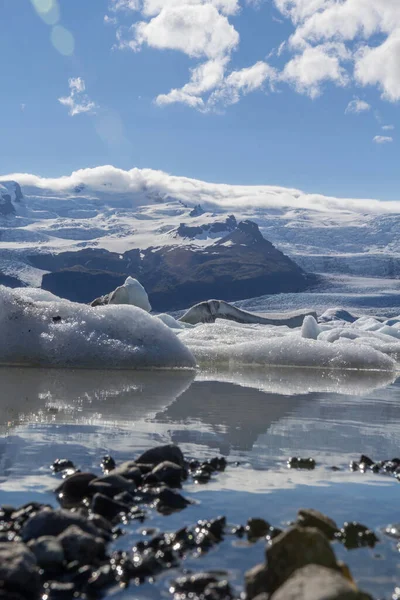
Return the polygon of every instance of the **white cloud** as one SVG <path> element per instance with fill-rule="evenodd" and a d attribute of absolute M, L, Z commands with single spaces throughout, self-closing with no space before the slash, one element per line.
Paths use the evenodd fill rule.
<path fill-rule="evenodd" d="M 308 46 L 302 53 L 297 55 L 286 64 L 281 75 L 280 79 L 293 85 L 298 92 L 309 95 L 311 98 L 315 98 L 321 94 L 323 84 L 330 81 L 340 86 L 345 86 L 348 82 L 348 77 L 340 62 L 340 58 L 346 55 L 345 47 L 341 44 L 324 44 L 314 47 Z"/>
<path fill-rule="evenodd" d="M 221 13 L 225 15 L 235 15 L 239 10 L 239 4 L 238 0 L 144 0 L 143 3 L 142 12 L 144 16 L 151 17 L 155 16 L 160 13 L 164 9 L 168 9 L 176 7 L 184 8 L 189 6 L 200 5 L 209 5 L 213 6 Z"/>
<path fill-rule="evenodd" d="M 384 131 L 390 131 L 395 129 L 394 125 L 386 125 L 382 126 L 382 128 Z"/>
<path fill-rule="evenodd" d="M 357 81 L 363 85 L 376 85 L 382 90 L 382 94 L 385 99 L 394 102 L 400 100 L 400 63 L 399 59 L 400 53 L 400 22 L 399 28 L 390 35 L 385 42 L 376 48 L 364 47 L 358 52 L 356 60 L 355 75 Z"/>
<path fill-rule="evenodd" d="M 105 15 L 104 18 L 104 23 L 111 25 L 117 25 L 118 21 L 116 17 L 110 17 L 109 15 Z"/>
<path fill-rule="evenodd" d="M 269 80 L 271 87 L 277 79 L 277 71 L 265 62 L 260 61 L 249 67 L 231 72 L 220 87 L 214 91 L 210 98 L 208 103 L 211 107 L 219 104 L 228 105 L 237 103 L 242 95 L 246 95 L 262 88 L 265 82 Z"/>
<path fill-rule="evenodd" d="M 230 54 L 233 49 L 237 47 L 239 40 L 239 35 L 235 29 L 229 22 L 226 16 L 222 14 L 212 4 L 202 5 L 184 5 L 168 8 L 163 8 L 157 16 L 148 21 L 141 21 L 133 26 L 134 36 L 130 43 L 132 49 L 139 49 L 144 43 L 154 48 L 179 50 L 192 57 L 221 58 Z"/>
<path fill-rule="evenodd" d="M 170 175 L 164 172 L 147 169 L 134 169 L 127 171 L 108 165 L 99 167 L 79 170 L 68 176 L 50 179 L 29 174 L 17 173 L 0 176 L 1 181 L 16 180 L 22 185 L 33 186 L 58 192 L 69 191 L 82 183 L 91 190 L 104 194 L 127 193 L 143 195 L 143 202 L 147 202 L 145 194 L 157 193 L 162 196 L 170 196 L 191 204 L 201 203 L 206 206 L 214 206 L 234 210 L 245 206 L 249 208 L 304 208 L 326 213 L 331 216 L 332 212 L 351 211 L 362 214 L 369 212 L 379 214 L 400 213 L 400 201 L 382 201 L 371 199 L 360 199 L 329 197 L 318 194 L 307 194 L 297 189 L 276 186 L 260 185 L 251 186 L 209 183 L 199 180 Z"/>
<path fill-rule="evenodd" d="M 389 136 L 384 136 L 378 135 L 373 138 L 373 141 L 378 144 L 384 144 L 393 142 L 393 138 Z"/>
<path fill-rule="evenodd" d="M 349 102 L 345 111 L 345 114 L 358 114 L 360 113 L 369 111 L 371 109 L 371 105 L 365 101 L 362 100 L 358 98 L 356 98 Z"/>
<path fill-rule="evenodd" d="M 61 97 L 57 100 L 63 105 L 68 107 L 70 116 L 74 116 L 83 113 L 93 113 L 96 105 L 85 93 L 85 81 L 80 77 L 76 78 L 70 78 L 69 81 L 70 95 L 65 97 Z"/>
<path fill-rule="evenodd" d="M 128 10 L 139 10 L 140 8 L 140 0 L 110 0 L 110 10 L 115 12 L 119 11 Z"/>
<path fill-rule="evenodd" d="M 373 85 L 381 89 L 384 99 L 391 101 L 400 100 L 400 64 L 398 58 L 400 51 L 400 0 L 274 0 L 276 6 L 284 16 L 292 20 L 295 30 L 289 41 L 291 49 L 303 50 L 329 42 L 345 44 L 346 49 L 355 62 L 354 73 L 348 73 L 346 77 L 354 77 L 355 82 L 364 86 Z M 384 37 L 378 45 L 371 38 L 377 34 Z M 343 77 L 331 78 L 337 85 L 342 85 Z M 344 59 L 338 55 L 339 69 L 343 69 Z M 298 91 L 304 91 L 304 84 Z M 313 93 L 317 92 L 312 87 Z"/>
<path fill-rule="evenodd" d="M 191 70 L 191 80 L 180 89 L 173 89 L 167 94 L 161 94 L 156 99 L 156 104 L 163 105 L 177 103 L 184 103 L 191 107 L 199 109 L 204 109 L 204 102 L 201 95 L 215 89 L 223 80 L 226 66 L 228 59 L 222 59 L 210 60 Z"/>
<path fill-rule="evenodd" d="M 390 101 L 400 101 L 400 0 L 272 0 L 282 17 L 292 21 L 294 33 L 267 57 L 289 53 L 279 78 L 275 69 L 274 83 L 288 83 L 298 92 L 315 98 L 321 94 L 327 82 L 340 87 L 353 83 L 363 86 L 371 85 L 381 89 L 383 98 Z M 243 94 L 261 87 L 241 86 L 226 80 L 230 73 L 235 72 L 230 64 L 234 51 L 239 47 L 239 34 L 231 17 L 245 10 L 246 6 L 259 4 L 258 0 L 198 0 L 111 0 L 111 10 L 135 11 L 141 16 L 129 27 L 125 27 L 117 32 L 119 48 L 130 48 L 136 52 L 146 45 L 161 50 L 176 50 L 200 61 L 191 71 L 188 84 L 157 96 L 156 101 L 159 105 L 180 102 L 201 110 L 207 110 L 210 104 L 206 94 L 233 104 Z M 366 102 L 356 99 L 349 104 L 346 113 L 368 111 Z M 224 75 L 221 81 L 221 64 L 223 64 Z M 260 59 L 255 65 L 267 64 Z M 269 73 L 264 80 L 272 78 Z"/>
<path fill-rule="evenodd" d="M 155 101 L 160 105 L 176 103 L 183 103 L 189 106 L 205 112 L 216 109 L 220 106 L 225 106 L 237 103 L 242 96 L 262 88 L 267 79 L 272 84 L 278 78 L 275 70 L 265 62 L 260 61 L 249 67 L 234 71 L 225 76 L 226 59 L 221 61 L 208 61 L 192 71 L 191 81 L 182 88 L 172 90 L 167 94 L 159 95 Z M 208 92 L 212 92 L 206 101 L 201 96 Z"/>

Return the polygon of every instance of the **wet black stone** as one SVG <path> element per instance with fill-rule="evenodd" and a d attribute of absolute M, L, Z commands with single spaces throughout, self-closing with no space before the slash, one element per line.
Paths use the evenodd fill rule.
<path fill-rule="evenodd" d="M 53 316 L 52 319 L 53 323 L 58 323 L 62 322 L 62 317 L 58 315 L 57 316 Z"/>
<path fill-rule="evenodd" d="M 314 459 L 310 458 L 294 457 L 292 457 L 288 459 L 287 464 L 289 468 L 313 470 L 314 469 L 316 465 L 316 461 Z"/>
<path fill-rule="evenodd" d="M 100 465 L 104 473 L 107 473 L 112 470 L 116 467 L 116 463 L 114 459 L 109 455 L 105 455 L 107 456 L 104 456 Z"/>
<path fill-rule="evenodd" d="M 64 582 L 52 581 L 44 584 L 44 591 L 46 595 L 46 600 L 72 600 L 75 590 L 75 584 L 71 582 Z"/>
<path fill-rule="evenodd" d="M 155 467 L 150 473 L 145 476 L 144 480 L 146 483 L 150 481 L 158 482 L 162 482 L 169 486 L 174 487 L 181 487 L 181 483 L 186 477 L 186 473 L 185 469 L 181 466 L 176 464 L 169 461 L 164 461 Z"/>
<path fill-rule="evenodd" d="M 269 523 L 263 519 L 259 518 L 250 518 L 247 523 L 246 530 L 247 536 L 250 541 L 255 541 L 261 538 L 266 536 L 270 530 L 271 527 Z"/>
<path fill-rule="evenodd" d="M 58 473 L 64 471 L 68 469 L 74 470 L 75 469 L 75 465 L 74 464 L 71 460 L 64 458 L 60 459 L 56 459 L 51 466 L 51 469 L 56 473 Z"/>
<path fill-rule="evenodd" d="M 226 469 L 227 463 L 226 459 L 223 457 L 216 457 L 209 460 L 210 467 L 211 466 L 214 470 L 219 471 L 223 471 Z"/>
<path fill-rule="evenodd" d="M 113 521 L 116 517 L 122 513 L 129 513 L 130 507 L 126 503 L 119 502 L 100 493 L 97 493 L 93 496 L 90 507 L 93 512 L 98 514 L 104 517 L 110 521 Z"/>
<path fill-rule="evenodd" d="M 195 482 L 196 483 L 200 484 L 204 484 L 209 482 L 211 478 L 211 474 L 210 470 L 200 467 L 200 468 L 196 470 L 193 474 L 193 478 Z"/>
<path fill-rule="evenodd" d="M 349 550 L 364 547 L 369 547 L 373 548 L 379 540 L 373 531 L 371 531 L 368 527 L 356 522 L 346 522 L 340 530 L 335 534 L 335 538 L 342 542 L 345 547 Z"/>
<path fill-rule="evenodd" d="M 234 597 L 233 592 L 227 580 L 222 581 L 208 584 L 205 589 L 203 594 L 204 600 L 232 600 Z"/>
<path fill-rule="evenodd" d="M 136 484 L 133 480 L 129 480 L 119 475 L 108 474 L 104 476 L 90 481 L 88 488 L 89 493 L 93 494 L 96 493 L 101 493 L 111 498 L 123 492 L 134 492 L 136 488 Z"/>
<path fill-rule="evenodd" d="M 110 564 L 105 564 L 100 567 L 91 573 L 91 576 L 88 581 L 84 589 L 90 594 L 96 594 L 115 583 L 115 570 L 112 569 Z"/>
<path fill-rule="evenodd" d="M 96 536 L 101 535 L 101 533 L 94 524 L 81 514 L 75 513 L 65 510 L 56 510 L 46 507 L 30 517 L 24 525 L 21 531 L 21 536 L 24 542 L 43 536 L 50 535 L 56 536 L 63 532 L 71 525 L 76 525 L 89 534 Z"/>
<path fill-rule="evenodd" d="M 85 497 L 93 495 L 89 486 L 90 482 L 96 479 L 96 474 L 85 472 L 78 472 L 68 477 L 55 489 L 60 503 L 63 507 L 69 507 L 79 505 Z"/>
<path fill-rule="evenodd" d="M 218 584 L 218 579 L 213 574 L 205 573 L 197 573 L 197 574 L 180 577 L 174 580 L 171 585 L 170 591 L 175 594 L 192 594 L 198 596 L 203 593 L 209 584 Z"/>
<path fill-rule="evenodd" d="M 222 537 L 225 531 L 226 523 L 226 517 L 220 516 L 215 519 L 209 520 L 198 521 L 197 525 L 199 525 L 204 528 L 210 531 L 210 532 L 218 541 L 222 541 Z"/>
<path fill-rule="evenodd" d="M 187 507 L 191 502 L 185 498 L 180 494 L 168 488 L 162 488 L 158 494 L 158 498 L 156 503 L 156 507 L 159 512 L 166 513 L 177 510 L 181 510 Z"/>
<path fill-rule="evenodd" d="M 361 464 L 367 465 L 366 466 L 366 467 L 370 467 L 374 465 L 375 463 L 371 458 L 365 455 L 361 455 L 359 462 Z"/>
<path fill-rule="evenodd" d="M 149 464 L 153 465 L 153 467 L 165 461 L 169 461 L 183 467 L 185 466 L 184 456 L 181 450 L 178 446 L 171 444 L 167 444 L 169 445 L 160 446 L 152 448 L 144 452 L 136 461 L 136 463 L 143 464 Z"/>
<path fill-rule="evenodd" d="M 0 520 L 9 520 L 11 517 L 12 513 L 16 512 L 17 509 L 13 506 L 9 505 L 2 505 L 0 508 Z"/>

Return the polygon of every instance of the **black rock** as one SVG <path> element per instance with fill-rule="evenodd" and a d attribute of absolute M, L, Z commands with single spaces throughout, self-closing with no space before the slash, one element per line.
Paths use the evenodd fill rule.
<path fill-rule="evenodd" d="M 333 539 L 338 530 L 337 524 L 331 519 L 322 513 L 314 509 L 299 509 L 296 524 L 305 527 L 314 527 L 318 529 L 328 537 L 328 539 Z"/>
<path fill-rule="evenodd" d="M 185 498 L 180 494 L 168 488 L 162 488 L 158 495 L 156 503 L 156 507 L 158 511 L 164 514 L 168 514 L 170 512 L 183 509 L 187 507 L 191 502 Z"/>
<path fill-rule="evenodd" d="M 5 591 L 19 593 L 30 600 L 38 597 L 40 586 L 39 570 L 35 556 L 23 543 L 0 543 L 0 578 L 1 586 Z"/>
<path fill-rule="evenodd" d="M 44 596 L 48 600 L 71 600 L 71 598 L 74 598 L 75 586 L 73 582 L 66 582 L 52 581 L 44 584 Z"/>
<path fill-rule="evenodd" d="M 204 592 L 208 585 L 218 583 L 218 579 L 213 574 L 207 573 L 196 573 L 198 574 L 183 576 L 178 578 L 171 583 L 170 591 L 175 594 L 192 594 L 198 596 Z"/>
<path fill-rule="evenodd" d="M 142 481 L 142 474 L 141 470 L 135 461 L 127 461 L 113 469 L 107 474 L 112 475 L 119 475 L 129 480 L 134 481 L 138 486 Z M 150 471 L 152 468 L 150 466 Z"/>
<path fill-rule="evenodd" d="M 123 513 L 128 514 L 130 510 L 129 505 L 119 502 L 100 493 L 96 493 L 93 497 L 91 503 L 91 510 L 96 513 L 102 516 L 111 521 L 112 521 L 119 515 Z"/>
<path fill-rule="evenodd" d="M 249 541 L 255 541 L 261 538 L 266 536 L 270 531 L 271 526 L 268 522 L 263 519 L 259 518 L 250 518 L 247 523 L 246 531 Z"/>
<path fill-rule="evenodd" d="M 152 448 L 146 451 L 137 459 L 136 463 L 145 464 L 150 464 L 154 467 L 166 461 L 171 462 L 184 468 L 185 464 L 184 457 L 182 452 L 178 446 L 171 444 L 167 444 L 169 445 L 160 446 Z"/>
<path fill-rule="evenodd" d="M 356 522 L 346 522 L 340 530 L 335 534 L 335 538 L 342 542 L 345 547 L 349 550 L 364 547 L 369 547 L 373 548 L 379 540 L 373 531 L 371 531 L 368 527 Z"/>
<path fill-rule="evenodd" d="M 100 533 L 93 523 L 83 516 L 77 513 L 73 513 L 64 509 L 55 510 L 48 508 L 44 508 L 28 519 L 21 531 L 21 537 L 25 543 L 32 539 L 36 539 L 42 536 L 57 536 L 67 529 L 71 525 L 76 525 L 89 534 L 96 536 Z"/>
<path fill-rule="evenodd" d="M 64 459 L 56 459 L 51 466 L 51 469 L 56 473 L 61 472 L 67 470 L 74 470 L 76 469 L 74 464 L 71 460 L 63 458 Z M 53 319 L 54 321 L 54 316 Z"/>
<path fill-rule="evenodd" d="M 168 461 L 164 461 L 156 466 L 149 474 L 145 476 L 144 481 L 147 482 L 151 481 L 158 482 L 162 482 L 171 487 L 181 487 L 181 482 L 185 479 L 186 475 L 185 469 L 181 466 L 175 463 Z"/>
<path fill-rule="evenodd" d="M 314 469 L 316 465 L 316 461 L 315 460 L 311 458 L 292 457 L 288 459 L 287 464 L 289 468 L 313 470 Z"/>
<path fill-rule="evenodd" d="M 112 470 L 115 469 L 116 465 L 115 460 L 109 455 L 105 455 L 107 456 L 104 456 L 102 461 L 101 463 L 101 467 L 104 473 L 107 473 Z"/>
<path fill-rule="evenodd" d="M 91 490 L 89 486 L 90 482 L 96 479 L 96 475 L 86 472 L 77 472 L 65 479 L 55 490 L 60 503 L 64 507 L 72 507 L 78 505 L 85 498 L 91 495 Z"/>
<path fill-rule="evenodd" d="M 92 495 L 97 492 L 112 497 L 123 492 L 127 492 L 131 493 L 135 491 L 136 485 L 133 480 L 129 480 L 121 476 L 110 473 L 99 478 L 94 479 L 89 482 L 88 490 Z"/>
<path fill-rule="evenodd" d="M 63 532 L 57 537 L 62 546 L 67 561 L 76 561 L 81 565 L 92 564 L 96 564 L 99 559 L 104 557 L 105 553 L 105 544 L 103 539 L 96 537 L 85 532 L 79 527 L 72 525 Z"/>

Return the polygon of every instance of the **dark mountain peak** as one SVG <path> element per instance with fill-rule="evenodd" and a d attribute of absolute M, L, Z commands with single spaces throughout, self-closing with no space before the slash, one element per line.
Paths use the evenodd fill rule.
<path fill-rule="evenodd" d="M 175 237 L 179 237 L 191 239 L 195 239 L 200 236 L 206 235 L 213 236 L 211 235 L 217 236 L 219 234 L 223 235 L 234 230 L 237 226 L 236 218 L 232 215 L 230 215 L 223 221 L 214 221 L 214 222 L 196 226 L 187 225 L 186 223 L 180 223 L 179 227 L 175 231 Z"/>
<path fill-rule="evenodd" d="M 204 214 L 205 211 L 204 210 L 201 206 L 202 205 L 198 204 L 190 211 L 189 216 L 194 217 L 200 216 Z"/>
<path fill-rule="evenodd" d="M 262 235 L 257 224 L 250 220 L 238 222 L 234 230 L 213 245 L 225 245 L 229 242 L 233 245 L 244 245 L 248 246 L 260 243 L 271 245 Z M 236 224 L 236 219 L 232 216 L 235 221 Z"/>
<path fill-rule="evenodd" d="M 13 203 L 21 203 L 24 197 L 20 186 L 17 182 L 13 181 L 0 181 L 0 206 L 1 204 L 0 214 L 4 215 L 16 213 Z"/>

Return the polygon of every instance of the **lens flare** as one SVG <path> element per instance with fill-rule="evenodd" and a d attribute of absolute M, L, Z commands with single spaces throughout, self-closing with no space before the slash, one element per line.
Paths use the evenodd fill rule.
<path fill-rule="evenodd" d="M 58 0 L 31 0 L 31 2 L 38 15 L 42 18 L 43 21 L 49 25 L 55 25 L 59 22 L 60 18 L 60 11 L 59 7 Z"/>
<path fill-rule="evenodd" d="M 70 31 L 60 25 L 55 25 L 52 29 L 50 38 L 53 45 L 56 49 L 60 53 L 65 56 L 70 56 L 74 53 L 75 42 L 74 37 Z"/>

